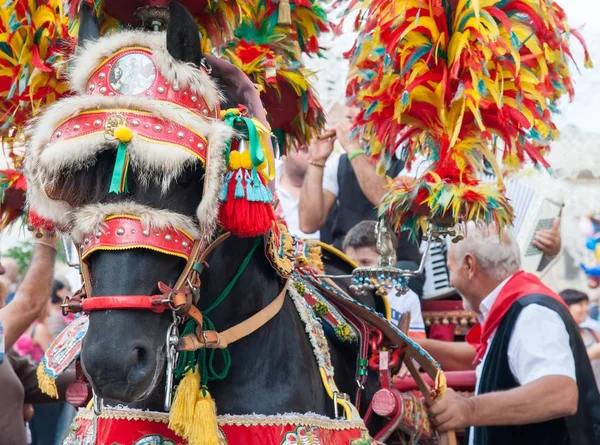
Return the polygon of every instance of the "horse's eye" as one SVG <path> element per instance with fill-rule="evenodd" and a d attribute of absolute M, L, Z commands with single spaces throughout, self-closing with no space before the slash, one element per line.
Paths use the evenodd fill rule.
<path fill-rule="evenodd" d="M 194 183 L 198 183 L 202 181 L 204 176 L 204 170 L 202 166 L 192 166 L 186 168 L 177 178 L 176 182 L 181 185 L 186 185 Z"/>

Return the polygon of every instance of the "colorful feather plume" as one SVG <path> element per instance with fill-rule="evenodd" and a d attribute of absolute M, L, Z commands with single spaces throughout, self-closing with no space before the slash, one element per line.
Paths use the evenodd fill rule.
<path fill-rule="evenodd" d="M 209 53 L 215 46 L 219 46 L 231 38 L 236 25 L 240 22 L 243 8 L 247 3 L 243 0 L 180 0 L 192 13 L 196 19 L 201 33 L 203 51 Z M 92 4 L 103 35 L 112 32 L 124 29 L 129 25 L 135 23 L 134 13 L 136 9 L 144 4 L 158 6 L 168 6 L 169 0 L 156 1 L 122 0 L 64 0 L 70 21 L 70 31 L 72 35 L 77 35 L 79 24 L 79 9 L 82 2 L 86 2 Z"/>
<path fill-rule="evenodd" d="M 502 173 L 496 158 L 515 169 L 529 160 L 544 167 L 550 168 L 543 156 L 558 133 L 552 118 L 558 98 L 574 94 L 568 63 L 572 59 L 568 45 L 570 35 L 584 42 L 579 33 L 568 26 L 564 12 L 554 1 L 526 0 L 354 0 L 349 8 L 360 9 L 356 23 L 359 30 L 358 42 L 347 55 L 351 60 L 351 70 L 347 93 L 352 104 L 361 109 L 355 124 L 368 144 L 367 152 L 383 166 L 398 152 L 410 164 L 418 154 L 432 161 L 430 171 L 415 182 L 399 179 L 393 181 L 379 210 L 395 225 L 414 230 L 428 220 L 483 220 L 504 225 L 510 223 L 513 215 L 507 200 L 502 196 Z M 480 184 L 481 173 L 491 170 L 496 174 L 498 184 Z M 585 67 L 591 67 L 591 59 L 585 50 Z"/>
<path fill-rule="evenodd" d="M 62 0 L 5 0 L 0 10 L 0 98 L 0 138 L 9 142 L 20 137 L 25 122 L 43 106 L 53 102 L 68 92 L 68 87 L 58 66 L 63 57 L 62 52 L 69 39 L 68 22 L 62 11 Z"/>
<path fill-rule="evenodd" d="M 317 99 L 310 82 L 310 77 L 315 74 L 303 67 L 302 53 L 320 55 L 318 40 L 320 33 L 329 30 L 326 13 L 316 0 L 304 0 L 290 1 L 290 23 L 281 23 L 281 11 L 282 1 L 261 1 L 244 10 L 244 19 L 235 31 L 235 38 L 222 48 L 222 55 L 247 74 L 259 88 L 271 120 L 271 125 L 278 141 L 281 151 L 297 147 L 308 142 L 322 130 L 325 122 L 323 109 Z"/>

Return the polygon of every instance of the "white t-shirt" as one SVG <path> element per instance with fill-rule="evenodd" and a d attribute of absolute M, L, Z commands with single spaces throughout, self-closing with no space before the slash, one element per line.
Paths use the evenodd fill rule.
<path fill-rule="evenodd" d="M 320 230 L 310 234 L 302 232 L 299 227 L 299 198 L 295 198 L 284 188 L 280 184 L 281 175 L 283 174 L 283 164 L 281 160 L 277 160 L 276 165 L 276 192 L 282 212 L 282 216 L 288 227 L 288 231 L 293 235 L 301 238 L 313 240 L 320 240 Z"/>
<path fill-rule="evenodd" d="M 425 338 L 425 326 L 422 314 L 420 301 L 416 293 L 409 289 L 406 294 L 398 296 L 396 290 L 392 288 L 389 292 L 387 297 L 390 304 L 391 312 L 391 317 L 390 322 L 397 327 L 400 317 L 403 313 L 410 312 L 411 315 L 409 329 L 409 335 L 413 338 Z"/>
<path fill-rule="evenodd" d="M 534 304 L 525 307 L 518 316 L 508 346 L 508 359 L 511 372 L 518 383 L 523 386 L 544 376 L 557 375 L 569 377 L 576 381 L 575 363 L 570 344 L 569 336 L 563 321 L 557 313 L 546 307 Z M 482 316 L 480 322 L 486 319 L 499 293 L 510 277 L 509 277 L 485 298 L 480 305 L 480 309 Z M 482 360 L 476 369 L 477 385 L 475 394 L 479 394 L 479 386 L 482 370 L 489 351 L 489 347 Z M 474 445 L 474 430 L 471 426 L 469 445 Z M 493 342 L 494 332 L 488 342 L 488 346 Z"/>
<path fill-rule="evenodd" d="M 323 189 L 327 190 L 334 194 L 336 197 L 339 196 L 338 172 L 340 157 L 339 153 L 333 152 L 326 161 L 323 176 Z M 404 169 L 399 172 L 398 176 L 404 176 L 419 177 L 430 167 L 431 163 L 421 157 L 417 157 L 413 162 L 412 169 Z"/>

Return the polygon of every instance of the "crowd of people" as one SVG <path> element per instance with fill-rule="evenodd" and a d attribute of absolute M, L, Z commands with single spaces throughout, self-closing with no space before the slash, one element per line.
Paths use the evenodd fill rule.
<path fill-rule="evenodd" d="M 409 335 L 431 354 L 446 370 L 476 370 L 477 381 L 474 397 L 466 397 L 449 389 L 441 399 L 429 407 L 431 418 L 440 431 L 466 429 L 468 445 L 521 444 L 600 444 L 600 333 L 599 322 L 589 317 L 589 296 L 577 289 L 548 289 L 537 277 L 522 270 L 520 250 L 510 233 L 493 227 L 470 224 L 463 240 L 451 245 L 447 255 L 450 284 L 462 297 L 465 308 L 476 314 L 479 324 L 470 332 L 466 342 L 449 343 L 427 338 L 421 307 L 425 276 L 418 276 L 410 281 L 408 293 L 397 296 L 393 290 L 387 295 L 391 308 L 391 323 L 399 325 L 402 314 L 410 313 Z M 16 262 L 5 257 L 2 261 L 0 287 L 0 328 L 6 353 L 0 357 L 0 385 L 3 402 L 0 406 L 0 437 L 8 437 L 16 445 L 62 443 L 75 410 L 64 402 L 65 388 L 75 378 L 72 371 L 58 379 L 59 402 L 39 392 L 35 370 L 48 346 L 70 320 L 62 314 L 60 304 L 71 291 L 66 281 L 53 278 L 56 247 L 56 238 L 43 237 L 35 240 L 31 264 L 21 279 Z M 277 210 L 292 234 L 303 238 L 323 241 L 338 248 L 360 267 L 375 267 L 379 261 L 376 234 L 376 206 L 385 192 L 387 177 L 379 175 L 361 147 L 351 136 L 351 112 L 332 123 L 336 135 L 289 153 L 279 160 L 276 178 Z M 402 232 L 393 242 L 397 268 L 416 270 L 421 260 L 420 239 Z M 538 231 L 533 244 L 545 254 L 547 264 L 561 249 L 559 220 L 552 228 Z M 400 159 L 393 159 L 386 176 L 417 175 L 423 166 L 417 162 L 410 171 Z M 341 156 L 333 149 L 336 139 L 344 152 Z M 405 368 L 395 378 L 410 378 Z"/>

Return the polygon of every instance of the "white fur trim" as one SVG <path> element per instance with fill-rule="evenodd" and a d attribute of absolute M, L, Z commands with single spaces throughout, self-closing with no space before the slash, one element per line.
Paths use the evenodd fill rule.
<path fill-rule="evenodd" d="M 85 96 L 67 98 L 49 107 L 40 117 L 31 129 L 31 138 L 28 156 L 32 163 L 36 164 L 42 176 L 44 185 L 50 185 L 49 179 L 56 178 L 57 173 L 68 169 L 83 168 L 90 163 L 101 150 L 116 144 L 106 140 L 104 134 L 98 133 L 75 139 L 67 139 L 48 145 L 52 134 L 61 122 L 84 111 L 102 109 L 118 109 L 149 112 L 165 121 L 165 129 L 171 121 L 183 125 L 204 136 L 208 141 L 210 147 L 219 152 L 220 158 L 224 143 L 233 135 L 233 130 L 221 121 L 213 119 L 203 120 L 183 108 L 164 102 L 153 101 L 146 98 Z M 196 156 L 183 149 L 177 149 L 172 146 L 149 142 L 134 137 L 128 146 L 133 168 L 153 173 L 149 175 L 145 174 L 139 177 L 147 181 L 154 180 L 162 185 L 163 192 L 167 190 L 173 179 L 179 176 L 183 169 L 197 160 Z"/>
<path fill-rule="evenodd" d="M 153 208 L 139 204 L 133 201 L 124 201 L 116 203 L 106 203 L 87 205 L 81 208 L 71 212 L 70 217 L 71 221 L 70 226 L 71 236 L 75 242 L 82 243 L 84 235 L 103 230 L 105 218 L 112 215 L 132 215 L 140 217 L 143 227 L 151 229 L 179 229 L 185 231 L 195 239 L 199 236 L 197 225 L 189 217 L 166 210 Z"/>
<path fill-rule="evenodd" d="M 201 236 L 205 239 L 210 238 L 215 232 L 217 227 L 219 216 L 219 198 L 223 185 L 226 167 L 223 152 L 223 147 L 224 143 L 217 142 L 231 137 L 231 129 L 225 126 L 220 137 L 215 137 L 209 141 L 209 145 L 207 151 L 207 161 L 205 165 L 207 166 L 203 190 L 203 196 L 197 210 L 197 216 L 201 231 Z"/>
<path fill-rule="evenodd" d="M 158 69 L 170 85 L 178 85 L 182 88 L 190 88 L 193 93 L 205 98 L 209 107 L 213 108 L 222 100 L 222 96 L 213 79 L 205 72 L 190 64 L 175 60 L 168 52 L 166 42 L 166 32 L 149 32 L 129 30 L 119 32 L 94 41 L 87 42 L 83 47 L 78 49 L 71 62 L 70 79 L 71 88 L 79 94 L 84 95 L 89 76 L 93 73 L 104 60 L 123 48 L 136 46 L 148 48 L 152 51 L 154 60 Z"/>
<path fill-rule="evenodd" d="M 96 134 L 72 140 L 64 140 L 47 146 L 53 132 L 62 121 L 83 111 L 98 109 L 128 109 L 152 112 L 155 116 L 182 124 L 205 136 L 208 140 L 207 157 L 207 168 L 204 186 L 204 194 L 197 211 L 201 235 L 207 237 L 213 234 L 218 222 L 219 195 L 222 187 L 225 166 L 222 154 L 225 142 L 232 137 L 233 131 L 230 127 L 218 120 L 203 121 L 184 109 L 167 103 L 160 103 L 143 98 L 86 96 L 65 99 L 48 108 L 29 131 L 31 135 L 25 171 L 31 190 L 29 194 L 29 205 L 41 216 L 55 222 L 62 228 L 70 227 L 78 210 L 72 209 L 67 203 L 50 199 L 43 190 L 54 182 L 59 172 L 84 167 L 92 162 L 100 150 L 108 146 L 103 134 Z M 149 143 L 133 138 L 128 147 L 131 157 L 132 169 L 138 172 L 138 181 L 153 181 L 160 184 L 164 193 L 187 165 L 198 161 L 196 157 L 183 149 L 176 149 L 170 146 Z"/>
<path fill-rule="evenodd" d="M 27 207 L 35 212 L 41 217 L 50 220 L 56 225 L 58 230 L 66 232 L 69 225 L 69 213 L 72 209 L 70 205 L 64 201 L 54 200 L 50 199 L 43 190 L 39 181 L 35 180 L 36 177 L 26 172 L 27 184 Z"/>

